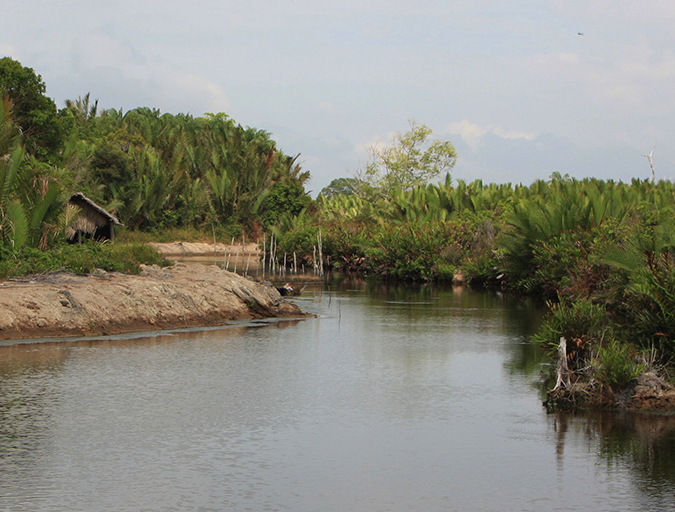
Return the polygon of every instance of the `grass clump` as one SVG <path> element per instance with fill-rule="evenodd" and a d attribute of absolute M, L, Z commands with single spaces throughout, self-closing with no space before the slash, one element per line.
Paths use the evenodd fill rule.
<path fill-rule="evenodd" d="M 68 245 L 64 244 L 52 248 L 46 251 L 25 247 L 19 253 L 4 252 L 0 254 L 0 279 L 6 279 L 28 275 L 61 271 L 85 274 L 100 269 L 111 272 L 119 272 L 131 274 L 140 274 L 140 264 L 149 265 L 153 264 L 164 266 L 171 264 L 148 244 L 138 243 L 124 243 L 104 244 L 92 242 L 82 244 Z"/>

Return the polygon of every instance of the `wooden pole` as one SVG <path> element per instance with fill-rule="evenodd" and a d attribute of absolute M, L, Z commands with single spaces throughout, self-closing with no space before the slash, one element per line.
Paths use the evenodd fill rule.
<path fill-rule="evenodd" d="M 235 259 L 234 270 L 232 270 L 236 273 L 238 262 L 240 252 L 244 251 L 243 250 L 243 244 L 242 244 L 235 254 Z"/>
<path fill-rule="evenodd" d="M 230 258 L 231 255 L 234 242 L 234 237 L 232 237 L 231 245 L 227 255 L 226 269 L 229 270 Z"/>
<path fill-rule="evenodd" d="M 264 233 L 263 250 L 262 268 L 263 270 L 263 280 L 265 276 L 265 272 L 266 268 L 265 269 L 266 261 L 266 233 Z"/>
<path fill-rule="evenodd" d="M 322 278 L 324 275 L 323 264 L 322 243 L 322 236 L 321 229 L 319 229 L 318 234 L 318 239 L 319 261 L 319 274 Z"/>
<path fill-rule="evenodd" d="M 215 227 L 212 223 L 213 241 L 214 260 L 214 264 L 217 264 L 217 259 L 216 240 L 216 236 Z"/>

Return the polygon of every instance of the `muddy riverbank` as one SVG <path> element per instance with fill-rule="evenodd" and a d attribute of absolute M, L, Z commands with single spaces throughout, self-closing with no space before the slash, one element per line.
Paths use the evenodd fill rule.
<path fill-rule="evenodd" d="M 159 329 L 220 325 L 230 320 L 269 317 L 306 316 L 296 305 L 282 299 L 278 291 L 272 286 L 254 281 L 211 265 L 184 265 L 180 263 L 168 268 L 144 267 L 140 276 L 103 272 L 92 275 L 80 275 L 60 273 L 29 277 L 0 282 L 0 340 L 72 336 L 86 336 Z"/>

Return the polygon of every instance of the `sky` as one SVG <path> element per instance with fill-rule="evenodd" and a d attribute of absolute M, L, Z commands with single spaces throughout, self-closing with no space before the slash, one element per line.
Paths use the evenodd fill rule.
<path fill-rule="evenodd" d="M 412 119 L 433 129 L 433 138 L 452 141 L 459 157 L 451 175 L 457 180 L 528 184 L 557 172 L 577 178 L 590 177 L 627 181 L 652 177 L 646 154 L 651 153 L 657 179 L 675 179 L 675 1 L 669 0 L 334 0 L 325 3 L 314 0 L 190 0 L 4 0 L 0 20 L 0 56 L 9 56 L 41 75 L 58 107 L 89 92 L 101 107 L 128 110 L 145 105 L 171 114 L 224 112 L 242 125 L 267 130 L 284 153 L 295 156 L 313 176 L 308 186 L 314 196 L 337 177 L 350 177 L 368 164 L 368 146 L 390 143 L 395 132 L 406 132 Z"/>

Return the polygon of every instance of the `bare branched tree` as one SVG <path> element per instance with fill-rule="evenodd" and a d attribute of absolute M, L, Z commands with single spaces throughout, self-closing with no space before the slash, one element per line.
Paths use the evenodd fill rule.
<path fill-rule="evenodd" d="M 648 154 L 642 154 L 642 156 L 646 157 L 648 160 L 651 169 L 652 175 L 652 184 L 655 180 L 655 170 L 653 162 L 653 152 L 656 146 L 656 144 L 654 144 L 652 149 L 650 153 Z"/>

